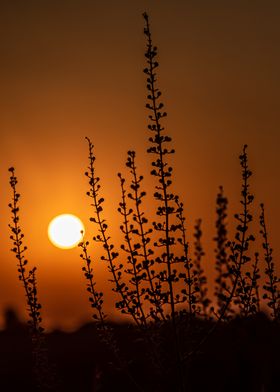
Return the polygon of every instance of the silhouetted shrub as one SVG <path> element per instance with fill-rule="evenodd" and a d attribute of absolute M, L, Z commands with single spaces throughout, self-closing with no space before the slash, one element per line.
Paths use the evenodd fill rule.
<path fill-rule="evenodd" d="M 131 319 L 131 324 L 114 325 L 109 322 L 104 310 L 105 295 L 99 290 L 89 249 L 89 241 L 82 241 L 79 245 L 81 249 L 82 269 L 85 278 L 94 324 L 72 335 L 73 350 L 83 358 L 71 362 L 57 350 L 53 342 L 57 339 L 70 339 L 70 335 L 51 335 L 47 339 L 63 379 L 61 391 L 82 390 L 108 391 L 114 389 L 148 391 L 203 391 L 207 390 L 224 391 L 274 391 L 277 384 L 277 352 L 279 344 L 280 290 L 268 237 L 263 205 L 261 205 L 260 226 L 264 252 L 264 260 L 253 248 L 255 236 L 251 233 L 254 197 L 250 188 L 251 171 L 248 164 L 247 146 L 245 144 L 239 157 L 241 169 L 241 188 L 240 211 L 234 215 L 235 231 L 233 240 L 228 233 L 228 222 L 227 201 L 223 188 L 219 188 L 216 203 L 215 267 L 216 271 L 214 299 L 208 297 L 208 284 L 203 263 L 205 256 L 202 243 L 202 222 L 199 218 L 195 225 L 192 244 L 187 233 L 183 204 L 179 196 L 172 191 L 173 169 L 169 163 L 169 156 L 174 154 L 171 137 L 166 133 L 163 123 L 166 114 L 157 81 L 157 47 L 153 45 L 148 15 L 144 13 L 146 45 L 145 57 L 147 62 L 144 72 L 146 76 L 149 142 L 147 153 L 153 157 L 151 175 L 155 182 L 154 200 L 155 204 L 155 219 L 147 218 L 144 207 L 146 193 L 143 189 L 143 176 L 138 174 L 135 151 L 128 150 L 126 164 L 129 178 L 118 172 L 122 197 L 118 209 L 121 218 L 120 229 L 124 239 L 118 251 L 109 233 L 111 228 L 105 216 L 104 205 L 105 201 L 101 194 L 101 180 L 96 174 L 93 142 L 87 137 L 89 155 L 86 175 L 89 187 L 87 192 L 92 210 L 90 220 L 98 230 L 92 241 L 103 245 L 102 261 L 107 264 L 113 291 L 117 294 L 116 308 Z M 19 195 L 16 189 L 17 181 L 13 167 L 11 170 L 10 184 L 13 192 L 13 200 L 9 206 L 12 212 L 11 237 L 18 264 L 19 279 L 23 284 L 27 301 L 37 384 L 41 391 L 54 388 L 47 360 L 45 338 L 41 325 L 40 306 L 37 296 L 36 268 L 29 269 L 25 253 L 28 248 L 22 244 L 24 236 L 19 225 Z M 260 298 L 260 291 L 270 310 L 270 320 L 260 312 L 264 308 Z M 83 342 L 83 355 L 73 342 L 81 331 Z M 265 264 L 265 283 L 261 289 L 260 263 Z M 69 382 L 69 368 L 73 382 Z"/>

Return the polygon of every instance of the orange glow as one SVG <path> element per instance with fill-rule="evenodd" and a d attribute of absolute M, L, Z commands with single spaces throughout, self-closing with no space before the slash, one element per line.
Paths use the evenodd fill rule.
<path fill-rule="evenodd" d="M 86 195 L 89 185 L 84 173 L 88 165 L 87 135 L 93 141 L 96 158 L 96 174 L 101 180 L 100 197 L 104 198 L 104 216 L 115 250 L 119 252 L 123 237 L 119 229 L 122 222 L 117 210 L 121 197 L 118 172 L 123 172 L 129 193 L 129 174 L 125 165 L 127 150 L 135 149 L 139 174 L 144 175 L 143 188 L 148 193 L 142 204 L 151 225 L 155 214 L 155 183 L 151 175 L 151 157 L 146 154 L 150 133 L 147 128 L 146 83 L 142 70 L 145 66 L 145 44 L 142 13 L 145 8 L 150 13 L 154 44 L 159 47 L 158 81 L 168 116 L 163 123 L 177 153 L 169 159 L 174 171 L 173 192 L 179 195 L 185 207 L 188 241 L 193 242 L 193 227 L 197 218 L 202 218 L 205 252 L 205 269 L 209 278 L 210 289 L 214 287 L 215 277 L 213 242 L 215 234 L 215 200 L 219 185 L 223 185 L 228 198 L 230 218 L 238 211 L 240 195 L 240 173 L 238 155 L 244 143 L 249 144 L 249 157 L 253 175 L 252 191 L 255 195 L 255 222 L 257 232 L 259 202 L 265 202 L 267 210 L 271 244 L 275 244 L 275 260 L 279 263 L 280 184 L 279 179 L 280 156 L 279 152 L 280 126 L 279 105 L 280 67 L 279 44 L 280 29 L 278 5 L 260 6 L 261 2 L 218 2 L 174 1 L 108 2 L 81 1 L 36 2 L 36 7 L 20 2 L 4 2 L 0 17 L 2 59 L 0 77 L 1 90 L 0 103 L 0 225 L 1 241 L 0 264 L 0 328 L 2 311 L 7 305 L 16 308 L 22 318 L 26 317 L 23 291 L 17 276 L 16 260 L 11 251 L 9 224 L 11 220 L 8 204 L 12 200 L 7 169 L 14 165 L 18 178 L 18 190 L 22 196 L 20 202 L 20 220 L 30 264 L 38 267 L 38 287 L 45 326 L 70 328 L 91 317 L 78 247 L 64 253 L 49 241 L 47 233 L 49 221 L 60 212 L 71 211 L 84 223 L 98 289 L 104 292 L 104 305 L 109 316 L 119 317 L 107 264 L 100 259 L 105 250 L 91 239 L 98 234 L 96 226 L 89 219 L 93 214 L 90 200 Z M 120 252 L 120 263 L 126 262 L 125 255 Z"/>

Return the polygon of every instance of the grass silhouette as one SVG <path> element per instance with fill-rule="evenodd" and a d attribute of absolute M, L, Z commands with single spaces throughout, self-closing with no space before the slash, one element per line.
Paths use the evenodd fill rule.
<path fill-rule="evenodd" d="M 115 378 L 114 383 L 124 391 L 134 389 L 145 391 L 194 391 L 203 389 L 198 378 L 207 373 L 207 367 L 201 363 L 201 352 L 209 359 L 212 354 L 217 362 L 213 346 L 218 339 L 226 341 L 228 346 L 233 328 L 242 329 L 247 334 L 251 327 L 257 329 L 259 324 L 264 326 L 262 330 L 273 330 L 272 336 L 276 336 L 279 331 L 280 299 L 279 283 L 268 238 L 264 208 L 261 204 L 260 220 L 260 232 L 263 244 L 263 255 L 253 249 L 255 238 L 251 233 L 254 197 L 250 189 L 251 171 L 248 164 L 247 146 L 245 145 L 239 157 L 241 169 L 241 188 L 240 211 L 234 215 L 236 226 L 234 239 L 228 239 L 228 222 L 227 201 L 223 188 L 219 188 L 216 203 L 215 267 L 216 271 L 214 300 L 208 297 L 207 277 L 204 272 L 201 219 L 197 221 L 194 229 L 193 258 L 190 254 L 190 240 L 187 236 L 183 204 L 179 196 L 172 192 L 173 170 L 169 163 L 169 156 L 175 153 L 170 136 L 166 133 L 163 123 L 166 114 L 157 81 L 157 47 L 153 45 L 148 15 L 144 13 L 146 45 L 145 57 L 147 62 L 144 72 L 146 76 L 147 90 L 148 129 L 150 133 L 148 153 L 153 157 L 151 175 L 155 182 L 155 219 L 148 218 L 145 212 L 144 205 L 146 193 L 142 187 L 143 176 L 138 174 L 135 151 L 128 151 L 126 164 L 129 180 L 119 172 L 121 199 L 118 209 L 121 219 L 120 229 L 123 236 L 123 242 L 118 251 L 110 235 L 110 225 L 106 218 L 100 178 L 96 174 L 93 142 L 88 137 L 88 167 L 86 172 L 89 188 L 87 192 L 92 210 L 90 220 L 99 230 L 93 241 L 103 246 L 102 262 L 106 263 L 111 277 L 112 289 L 117 295 L 116 308 L 132 320 L 126 331 L 128 331 L 126 344 L 120 339 L 117 327 L 109 322 L 104 310 L 105 295 L 99 290 L 89 249 L 89 241 L 80 242 L 83 271 L 94 323 L 95 332 L 106 355 L 104 369 Z M 43 330 L 37 293 L 36 268 L 28 270 L 22 231 L 19 225 L 19 195 L 16 188 L 17 182 L 15 171 L 11 168 L 10 184 L 13 192 L 13 200 L 10 206 L 12 214 L 11 238 L 18 265 L 19 279 L 23 284 L 26 296 L 30 328 L 35 358 L 34 367 L 37 375 L 34 383 L 41 391 L 54 389 L 49 372 L 47 380 L 44 371 L 48 369 Z M 256 381 L 245 371 L 245 375 L 240 376 L 240 382 L 245 381 L 243 390 L 269 391 L 274 381 L 264 378 Z M 226 355 L 220 345 L 216 343 L 221 355 L 225 355 L 233 369 L 228 369 L 228 379 L 221 377 L 221 390 L 231 391 L 230 380 L 239 372 L 233 367 L 237 364 Z M 99 374 L 93 373 L 94 382 L 89 385 L 96 390 L 111 390 L 110 383 L 99 382 Z M 261 289 L 260 265 L 265 265 L 265 283 Z M 270 322 L 261 313 L 265 304 L 270 310 Z"/>
<path fill-rule="evenodd" d="M 37 290 L 36 267 L 29 269 L 28 265 L 29 263 L 25 255 L 28 247 L 24 243 L 24 234 L 20 225 L 19 210 L 19 206 L 20 194 L 17 190 L 17 185 L 18 181 L 15 174 L 15 170 L 12 166 L 9 170 L 10 174 L 10 185 L 12 189 L 12 202 L 8 205 L 11 211 L 12 221 L 9 225 L 11 232 L 10 238 L 14 247 L 10 250 L 15 254 L 17 260 L 18 276 L 19 280 L 22 284 L 24 289 L 26 300 L 28 316 L 29 316 L 28 323 L 32 344 L 33 375 L 32 376 L 34 385 L 41 391 L 54 391 L 57 389 L 53 370 L 50 365 L 49 361 L 44 333 L 44 329 L 41 324 L 42 322 L 41 311 L 41 304 L 39 303 Z"/>

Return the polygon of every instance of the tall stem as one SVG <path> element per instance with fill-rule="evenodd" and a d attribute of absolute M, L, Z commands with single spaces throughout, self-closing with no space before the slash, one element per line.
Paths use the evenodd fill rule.
<path fill-rule="evenodd" d="M 174 207 L 170 206 L 169 201 L 174 200 L 174 195 L 169 194 L 167 190 L 172 181 L 167 179 L 171 174 L 172 168 L 168 167 L 164 160 L 164 156 L 175 151 L 169 150 L 163 147 L 163 143 L 171 141 L 170 137 L 161 135 L 164 128 L 161 127 L 160 118 L 166 116 L 166 113 L 161 111 L 163 104 L 158 102 L 161 93 L 156 86 L 156 74 L 154 70 L 159 64 L 154 60 L 157 52 L 156 47 L 153 47 L 148 16 L 146 13 L 143 14 L 146 24 L 144 31 L 147 38 L 147 50 L 145 55 L 147 59 L 148 67 L 144 71 L 148 76 L 147 80 L 149 93 L 148 98 L 151 103 L 146 105 L 153 114 L 149 116 L 151 123 L 148 128 L 155 133 L 154 137 L 149 140 L 157 146 L 147 150 L 156 154 L 157 158 L 153 164 L 158 170 L 153 170 L 151 173 L 159 177 L 159 186 L 156 188 L 162 192 L 157 194 L 157 199 L 163 203 L 163 207 L 158 208 L 158 215 L 164 216 L 164 222 L 163 226 L 164 236 L 162 243 L 165 248 L 165 255 L 163 255 L 163 260 L 166 264 L 167 268 L 167 282 L 169 291 L 168 295 L 171 312 L 171 316 L 178 368 L 179 384 L 180 390 L 184 391 L 184 379 L 182 373 L 180 347 L 176 322 L 176 318 L 173 283 L 174 279 L 171 268 L 173 256 L 171 250 L 171 245 L 173 242 L 171 237 L 170 216 L 174 211 Z"/>

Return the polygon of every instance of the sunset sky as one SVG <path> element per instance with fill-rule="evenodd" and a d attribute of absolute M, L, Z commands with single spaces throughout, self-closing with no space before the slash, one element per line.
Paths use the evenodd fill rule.
<path fill-rule="evenodd" d="M 219 185 L 223 185 L 229 199 L 231 216 L 237 211 L 240 194 L 240 172 L 238 156 L 246 142 L 253 174 L 252 191 L 256 196 L 256 222 L 260 201 L 265 203 L 270 236 L 276 259 L 279 255 L 280 189 L 279 179 L 280 85 L 280 5 L 279 1 L 168 0 L 101 0 L 5 0 L 0 2 L 0 85 L 0 182 L 1 186 L 0 221 L 1 238 L 0 271 L 0 311 L 8 306 L 16 307 L 21 317 L 25 318 L 25 301 L 22 288 L 17 278 L 16 260 L 10 249 L 9 231 L 10 215 L 8 205 L 11 197 L 8 168 L 14 165 L 19 182 L 21 225 L 25 234 L 29 263 L 38 267 L 39 297 L 43 307 L 44 326 L 71 328 L 91 318 L 78 249 L 62 250 L 54 247 L 47 238 L 47 227 L 52 218 L 61 213 L 74 213 L 84 222 L 87 238 L 95 234 L 89 219 L 90 213 L 89 201 L 85 194 L 87 190 L 86 170 L 88 153 L 85 136 L 90 137 L 95 147 L 97 175 L 101 177 L 105 212 L 113 240 L 119 242 L 119 217 L 116 211 L 121 197 L 117 172 L 125 172 L 126 151 L 136 149 L 139 170 L 145 175 L 146 188 L 152 195 L 154 182 L 149 176 L 150 158 L 146 153 L 148 142 L 145 78 L 143 73 L 145 42 L 142 13 L 149 12 L 154 43 L 159 47 L 159 82 L 168 114 L 165 124 L 176 151 L 172 164 L 174 168 L 174 189 L 184 201 L 190 239 L 196 218 L 202 218 L 205 238 L 207 270 L 213 282 L 214 258 L 211 246 L 215 231 L 215 200 Z M 96 265 L 96 280 L 105 293 L 108 313 L 116 315 L 105 265 L 99 259 L 101 250 L 92 245 L 92 255 Z"/>

